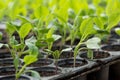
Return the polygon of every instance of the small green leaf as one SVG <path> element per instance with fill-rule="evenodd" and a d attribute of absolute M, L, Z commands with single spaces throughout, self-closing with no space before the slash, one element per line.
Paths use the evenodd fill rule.
<path fill-rule="evenodd" d="M 24 39 L 28 34 L 32 28 L 32 25 L 30 23 L 26 23 L 22 25 L 19 31 L 20 38 Z"/>
<path fill-rule="evenodd" d="M 41 80 L 40 74 L 36 71 L 30 70 L 26 71 L 29 72 L 30 72 L 32 77 L 38 79 L 36 80 Z"/>
<path fill-rule="evenodd" d="M 101 17 L 96 17 L 95 16 L 94 21 L 98 28 L 99 27 L 100 29 L 104 29 L 104 25 L 102 20 Z"/>
<path fill-rule="evenodd" d="M 54 28 L 51 28 L 48 32 L 46 36 L 47 40 L 49 38 L 53 38 L 52 37 L 54 31 Z"/>
<path fill-rule="evenodd" d="M 120 36 L 120 28 L 115 28 L 115 32 Z"/>
<path fill-rule="evenodd" d="M 55 41 L 60 39 L 62 36 L 53 34 L 52 36 Z"/>
<path fill-rule="evenodd" d="M 23 60 L 24 60 L 26 66 L 27 65 L 28 65 L 32 63 L 37 61 L 37 57 L 32 55 L 26 55 Z"/>
<path fill-rule="evenodd" d="M 0 33 L 0 40 L 2 40 L 2 35 L 3 35 L 1 31 Z"/>
<path fill-rule="evenodd" d="M 37 41 L 35 37 L 33 36 L 30 38 L 25 40 L 25 43 L 26 45 L 30 43 L 33 44 L 35 44 Z"/>
<path fill-rule="evenodd" d="M 89 59 L 93 59 L 93 51 L 89 49 L 87 53 L 87 56 Z"/>
<path fill-rule="evenodd" d="M 60 55 L 60 52 L 57 50 L 52 53 L 52 54 L 54 58 L 55 59 L 59 59 Z"/>
<path fill-rule="evenodd" d="M 8 35 L 12 36 L 12 35 L 16 30 L 17 32 L 17 28 L 13 25 L 10 23 L 6 23 L 6 31 L 8 34 Z"/>
<path fill-rule="evenodd" d="M 109 31 L 114 27 L 120 22 L 120 13 L 115 13 L 108 16 L 108 27 L 105 29 Z"/>
<path fill-rule="evenodd" d="M 16 70 L 18 70 L 19 63 L 20 61 L 19 62 L 19 58 L 16 54 L 14 61 L 14 65 Z"/>
<path fill-rule="evenodd" d="M 49 14 L 49 12 L 48 8 L 42 5 L 40 5 L 37 9 L 36 7 L 35 13 L 34 11 L 35 15 L 36 18 L 41 18 L 45 19 Z"/>
<path fill-rule="evenodd" d="M 28 45 L 30 52 L 30 54 L 36 56 L 38 55 L 39 51 L 38 47 L 34 46 L 36 45 L 30 44 Z"/>
<path fill-rule="evenodd" d="M 50 43 L 55 41 L 54 38 L 47 38 L 47 42 Z"/>
<path fill-rule="evenodd" d="M 88 18 L 84 20 L 81 24 L 80 28 L 80 32 L 82 35 L 86 35 L 86 36 L 90 34 L 93 34 L 95 30 L 94 31 L 93 24 L 93 19 L 92 18 Z"/>
<path fill-rule="evenodd" d="M 22 23 L 31 23 L 31 21 L 25 17 L 20 15 L 16 16 L 21 20 L 22 20 Z"/>
<path fill-rule="evenodd" d="M 92 38 L 87 40 L 85 43 L 87 46 L 87 48 L 92 49 L 99 49 L 100 48 L 99 44 L 101 40 L 99 39 L 101 38 L 95 37 Z"/>

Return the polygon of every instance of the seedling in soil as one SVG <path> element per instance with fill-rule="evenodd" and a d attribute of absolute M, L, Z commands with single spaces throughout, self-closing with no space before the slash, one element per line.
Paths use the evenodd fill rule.
<path fill-rule="evenodd" d="M 57 67 L 58 61 L 58 60 L 60 57 L 61 53 L 67 51 L 71 51 L 73 49 L 71 48 L 67 48 L 60 51 L 58 50 L 53 51 L 49 51 L 49 54 L 50 52 L 53 57 L 55 61 L 56 71 L 57 74 L 58 65 Z"/>
<path fill-rule="evenodd" d="M 92 38 L 87 40 L 85 43 L 88 49 L 87 56 L 88 58 L 92 60 L 93 58 L 93 51 L 91 50 L 95 49 L 93 50 L 97 49 L 96 50 L 100 49 L 100 45 L 99 44 L 101 40 L 99 39 L 101 38 L 95 37 Z"/>
<path fill-rule="evenodd" d="M 83 45 L 85 40 L 92 34 L 94 34 L 95 31 L 93 27 L 93 19 L 92 18 L 88 18 L 84 20 L 83 21 L 80 26 L 79 28 L 81 35 L 80 41 L 77 45 L 74 50 L 74 64 L 73 64 L 75 68 L 76 59 L 76 55 L 77 56 L 79 52 L 82 48 L 80 50 L 80 46 Z"/>
<path fill-rule="evenodd" d="M 9 36 L 9 43 L 7 44 L 0 44 L 3 46 L 9 47 L 7 48 L 10 50 L 12 57 L 14 61 L 13 64 L 14 62 L 15 69 L 16 71 L 15 72 L 16 80 L 20 79 L 19 78 L 25 71 L 26 66 L 27 66 L 32 63 L 36 61 L 37 61 L 38 49 L 35 45 L 36 40 L 32 37 L 29 39 L 25 40 L 25 38 L 29 33 L 32 28 L 31 24 L 29 23 L 25 23 L 21 26 L 19 27 L 21 28 L 18 28 L 14 25 L 10 24 L 12 23 L 7 23 L 7 32 Z M 24 54 L 28 54 L 26 55 L 25 55 L 23 60 L 25 64 L 23 65 L 21 69 L 18 69 L 18 67 L 22 65 L 20 62 L 20 57 Z M 15 31 L 18 32 L 20 38 L 20 42 L 17 41 L 14 36 L 12 36 Z M 28 50 L 26 50 L 26 47 L 28 47 Z"/>

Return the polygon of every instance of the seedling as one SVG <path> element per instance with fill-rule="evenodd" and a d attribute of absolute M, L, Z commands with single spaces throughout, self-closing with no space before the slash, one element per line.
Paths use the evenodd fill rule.
<path fill-rule="evenodd" d="M 88 18 L 84 20 L 83 21 L 80 26 L 79 28 L 80 30 L 81 36 L 80 41 L 77 45 L 74 50 L 74 64 L 73 64 L 75 68 L 76 59 L 76 55 L 77 56 L 80 50 L 84 49 L 85 48 L 80 48 L 80 46 L 84 44 L 85 41 L 90 35 L 95 33 L 95 31 L 93 27 L 93 18 Z"/>
<path fill-rule="evenodd" d="M 100 49 L 100 47 L 99 44 L 101 40 L 100 40 L 100 38 L 97 37 L 93 37 L 93 38 L 89 39 L 85 43 L 88 49 L 87 56 L 89 59 L 93 60 L 93 51 L 92 51 L 93 49 Z M 92 50 L 91 49 L 92 49 Z"/>
<path fill-rule="evenodd" d="M 60 51 L 58 50 L 53 51 L 49 51 L 49 54 L 50 52 L 53 57 L 55 61 L 56 68 L 56 72 L 57 74 L 58 65 L 57 67 L 58 62 L 58 58 L 59 59 L 62 52 L 71 51 L 73 49 L 71 48 L 67 48 Z"/>
<path fill-rule="evenodd" d="M 16 71 L 15 72 L 16 80 L 18 80 L 18 79 L 25 71 L 26 66 L 27 66 L 32 63 L 36 61 L 37 61 L 38 49 L 35 45 L 36 40 L 34 40 L 36 39 L 32 37 L 29 39 L 25 40 L 25 38 L 29 33 L 32 28 L 32 25 L 29 23 L 25 23 L 21 25 L 19 29 L 14 25 L 10 24 L 12 23 L 7 23 L 7 30 L 9 37 L 9 43 L 7 44 L 1 44 L 1 46 L 5 46 L 8 47 L 9 51 L 10 50 L 12 57 L 14 61 L 13 64 L 14 62 L 15 69 Z M 18 69 L 19 66 L 21 66 L 20 61 L 20 57 L 24 54 L 29 54 L 23 57 L 25 58 L 23 60 L 25 64 L 20 68 L 22 69 Z M 15 31 L 17 31 L 19 35 L 20 39 L 20 42 L 17 41 L 14 36 L 12 36 Z M 28 47 L 28 50 L 24 49 L 27 47 Z"/>

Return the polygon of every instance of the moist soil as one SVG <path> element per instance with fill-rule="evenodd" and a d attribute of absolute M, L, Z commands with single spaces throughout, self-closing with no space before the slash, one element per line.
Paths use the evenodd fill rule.
<path fill-rule="evenodd" d="M 71 58 L 74 57 L 74 53 L 72 52 L 62 52 L 62 54 L 61 54 L 59 59 Z M 49 58 L 54 59 L 52 55 L 49 55 Z"/>
<path fill-rule="evenodd" d="M 44 60 L 40 60 L 34 63 L 29 65 L 29 67 L 39 67 L 49 65 L 52 63 L 52 60 L 46 59 L 42 59 Z"/>
<path fill-rule="evenodd" d="M 42 77 L 46 77 L 56 75 L 60 73 L 58 71 L 57 73 L 54 71 L 40 71 L 42 72 L 39 71 L 40 76 Z"/>
<path fill-rule="evenodd" d="M 74 60 L 72 59 L 65 59 L 67 60 L 63 60 L 59 62 L 58 61 L 58 65 L 59 67 L 70 68 L 74 67 L 73 63 L 74 65 Z M 83 60 L 81 61 L 77 59 L 76 60 L 75 67 L 79 67 L 84 65 L 88 63 L 87 62 Z"/>
<path fill-rule="evenodd" d="M 111 55 L 107 52 L 99 51 L 93 51 L 93 59 L 97 59 L 106 58 L 110 56 Z M 80 57 L 85 58 L 87 58 L 88 60 L 87 53 L 86 51 L 84 54 L 83 52 L 80 56 Z"/>
<path fill-rule="evenodd" d="M 109 45 L 102 47 L 103 50 L 110 51 L 120 51 L 120 45 Z"/>
<path fill-rule="evenodd" d="M 4 77 L 0 78 L 0 80 L 15 80 L 15 76 L 7 76 L 9 77 Z M 18 79 L 19 80 L 31 80 L 29 78 L 25 77 L 23 77 L 23 76 Z"/>
<path fill-rule="evenodd" d="M 8 72 L 0 72 L 0 76 L 6 75 L 10 75 L 15 74 L 15 71 L 10 71 Z"/>
<path fill-rule="evenodd" d="M 0 59 L 9 58 L 11 58 L 11 54 L 8 52 L 3 52 L 5 53 L 0 53 Z"/>

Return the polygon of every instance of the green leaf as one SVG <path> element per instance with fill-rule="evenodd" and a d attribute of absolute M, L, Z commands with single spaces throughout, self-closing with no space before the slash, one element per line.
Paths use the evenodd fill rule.
<path fill-rule="evenodd" d="M 92 18 L 88 18 L 84 20 L 81 24 L 80 28 L 80 32 L 82 35 L 86 35 L 86 36 L 90 34 L 94 33 L 93 23 L 93 19 Z"/>
<path fill-rule="evenodd" d="M 52 53 L 52 54 L 54 58 L 55 59 L 59 59 L 60 55 L 60 52 L 57 50 Z"/>
<path fill-rule="evenodd" d="M 112 15 L 108 16 L 108 27 L 105 29 L 109 31 L 114 27 L 120 22 L 120 13 L 116 13 L 114 14 L 110 14 Z"/>
<path fill-rule="evenodd" d="M 120 28 L 115 28 L 115 32 L 120 36 Z"/>
<path fill-rule="evenodd" d="M 87 53 L 87 56 L 89 59 L 93 59 L 93 51 L 89 49 Z"/>
<path fill-rule="evenodd" d="M 37 9 L 36 7 L 35 14 L 36 19 L 37 18 L 41 18 L 45 19 L 49 14 L 49 12 L 48 8 L 42 5 L 40 5 Z"/>
<path fill-rule="evenodd" d="M 37 46 L 33 45 L 29 45 L 30 54 L 33 55 L 37 56 L 39 54 L 39 50 Z"/>
<path fill-rule="evenodd" d="M 30 43 L 33 44 L 35 44 L 37 41 L 35 37 L 33 36 L 30 38 L 25 40 L 25 43 L 26 45 Z"/>
<path fill-rule="evenodd" d="M 53 39 L 55 38 L 47 38 L 46 42 L 47 41 L 49 43 L 56 41 Z"/>
<path fill-rule="evenodd" d="M 16 16 L 23 22 L 21 23 L 31 23 L 31 21 L 25 17 L 20 15 Z"/>
<path fill-rule="evenodd" d="M 23 60 L 25 63 L 25 65 L 28 65 L 32 63 L 37 61 L 37 57 L 32 55 L 26 55 Z"/>
<path fill-rule="evenodd" d="M 32 28 L 32 25 L 30 23 L 26 23 L 22 25 L 19 31 L 20 38 L 24 39 L 28 34 Z"/>
<path fill-rule="evenodd" d="M 59 40 L 62 36 L 53 34 L 52 36 L 55 41 Z"/>
<path fill-rule="evenodd" d="M 18 41 L 14 39 L 16 38 L 13 36 L 10 38 L 9 44 L 13 47 L 18 44 Z"/>
<path fill-rule="evenodd" d="M 36 45 L 36 41 L 37 41 L 35 37 L 32 36 L 32 37 L 26 40 L 25 41 L 26 46 L 27 45 L 29 49 L 29 53 L 32 55 L 33 55 L 37 56 L 39 52 L 39 51 Z"/>
<path fill-rule="evenodd" d="M 48 32 L 46 36 L 47 40 L 49 38 L 53 38 L 52 37 L 54 31 L 54 28 L 51 28 Z"/>
<path fill-rule="evenodd" d="M 16 30 L 17 32 L 17 28 L 13 25 L 10 23 L 6 23 L 6 32 L 9 33 L 7 34 L 11 36 Z"/>
<path fill-rule="evenodd" d="M 75 18 L 74 22 L 75 26 L 79 27 L 81 24 L 83 20 L 82 16 L 78 16 L 78 14 Z"/>
<path fill-rule="evenodd" d="M 120 0 L 109 0 L 106 8 L 106 13 L 108 16 L 116 13 L 120 13 L 120 9 L 119 11 L 120 8 L 120 4 L 119 6 L 120 3 Z"/>
<path fill-rule="evenodd" d="M 29 72 L 30 72 L 32 77 L 38 79 L 36 80 L 41 80 L 40 74 L 36 71 L 30 70 L 26 71 Z"/>
<path fill-rule="evenodd" d="M 92 38 L 87 40 L 85 43 L 87 46 L 87 48 L 92 49 L 99 49 L 100 48 L 99 44 L 101 40 L 99 39 L 101 38 L 95 37 Z"/>
<path fill-rule="evenodd" d="M 3 35 L 1 31 L 0 33 L 0 40 L 2 40 L 2 35 Z"/>
<path fill-rule="evenodd" d="M 16 70 L 18 70 L 19 64 L 20 60 L 19 62 L 19 58 L 16 54 L 14 61 L 14 65 Z"/>
<path fill-rule="evenodd" d="M 104 25 L 102 20 L 101 17 L 96 17 L 95 16 L 94 21 L 98 28 L 99 27 L 100 29 L 104 29 Z"/>

